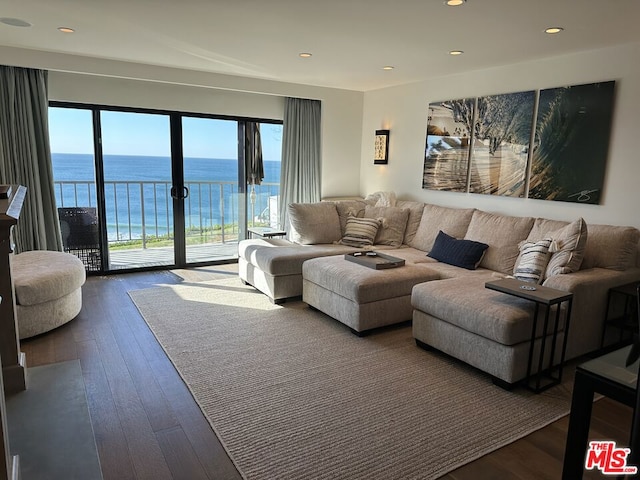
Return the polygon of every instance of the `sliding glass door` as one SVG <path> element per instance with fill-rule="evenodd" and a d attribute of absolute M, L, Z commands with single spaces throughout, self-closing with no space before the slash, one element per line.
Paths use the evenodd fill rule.
<path fill-rule="evenodd" d="M 78 256 L 84 263 L 88 271 L 99 271 L 103 270 L 99 225 L 94 143 L 92 111 L 86 109 L 66 108 L 49 108 L 49 119 L 50 143 L 52 154 L 52 165 L 54 180 L 54 188 L 64 250 Z"/>
<path fill-rule="evenodd" d="M 104 196 L 109 266 L 110 270 L 136 268 L 175 264 L 174 250 L 173 205 L 171 197 L 172 177 L 170 115 L 114 111 L 101 111 L 100 116 Z"/>
<path fill-rule="evenodd" d="M 182 139 L 184 186 L 184 227 L 186 263 L 198 263 L 236 256 L 239 229 L 238 152 L 238 121 L 191 117 L 182 117 Z"/>
<path fill-rule="evenodd" d="M 244 130 L 247 120 L 170 112 L 144 111 L 94 106 L 79 106 L 54 102 L 50 109 L 50 129 L 56 197 L 67 248 L 81 258 L 89 270 L 100 271 L 208 264 L 237 259 L 237 242 L 246 236 L 247 225 L 277 225 L 282 124 L 261 122 L 265 177 L 261 185 L 247 187 L 244 171 Z M 78 235 L 70 235 L 69 229 L 78 225 L 82 226 L 81 244 L 74 242 Z"/>

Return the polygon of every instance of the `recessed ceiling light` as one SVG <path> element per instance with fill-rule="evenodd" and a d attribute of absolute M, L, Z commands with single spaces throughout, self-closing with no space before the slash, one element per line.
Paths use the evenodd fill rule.
<path fill-rule="evenodd" d="M 18 27 L 30 27 L 33 25 L 28 22 L 18 18 L 2 17 L 4 18 L 0 18 L 0 22 L 7 25 Z"/>
<path fill-rule="evenodd" d="M 444 3 L 449 6 L 459 6 L 465 3 L 467 1 L 465 0 L 446 0 Z"/>
<path fill-rule="evenodd" d="M 312 57 L 312 54 L 307 52 L 303 52 L 298 55 L 302 58 L 308 58 Z"/>
<path fill-rule="evenodd" d="M 391 66 L 387 65 L 389 66 L 383 66 L 382 69 L 388 71 L 395 69 L 393 68 L 395 67 Z"/>
<path fill-rule="evenodd" d="M 449 52 L 450 55 L 455 56 L 462 55 L 464 52 L 461 50 L 453 50 Z"/>
<path fill-rule="evenodd" d="M 58 27 L 58 30 L 63 33 L 73 33 L 76 31 L 72 28 L 66 27 Z"/>
<path fill-rule="evenodd" d="M 561 27 L 550 27 L 545 29 L 545 33 L 550 34 L 556 34 L 562 32 L 564 29 Z"/>

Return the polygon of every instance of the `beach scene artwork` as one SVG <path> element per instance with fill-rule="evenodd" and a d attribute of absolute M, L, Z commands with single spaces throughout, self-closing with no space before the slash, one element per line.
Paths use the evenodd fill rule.
<path fill-rule="evenodd" d="M 535 98 L 534 90 L 514 93 L 480 97 L 477 103 L 477 114 L 473 131 L 473 144 L 471 152 L 469 192 L 475 193 L 519 197 L 524 197 L 525 193 L 527 166 L 529 147 L 533 125 L 533 117 Z"/>
<path fill-rule="evenodd" d="M 599 204 L 601 201 L 610 136 L 614 97 L 614 81 L 604 82 L 540 90 L 535 136 L 535 146 L 532 157 L 532 166 L 529 184 L 529 198 L 591 204 Z"/>
<path fill-rule="evenodd" d="M 445 191 L 466 192 L 468 175 L 471 128 L 473 120 L 475 99 L 461 99 L 430 103 L 428 117 L 422 188 Z"/>

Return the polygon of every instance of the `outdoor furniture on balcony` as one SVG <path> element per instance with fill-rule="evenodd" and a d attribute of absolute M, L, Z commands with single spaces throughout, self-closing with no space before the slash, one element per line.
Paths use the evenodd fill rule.
<path fill-rule="evenodd" d="M 76 255 L 83 263 L 87 271 L 101 271 L 101 260 L 99 226 L 97 217 L 96 208 L 88 207 L 59 207 L 58 212 L 62 236 L 64 251 Z"/>

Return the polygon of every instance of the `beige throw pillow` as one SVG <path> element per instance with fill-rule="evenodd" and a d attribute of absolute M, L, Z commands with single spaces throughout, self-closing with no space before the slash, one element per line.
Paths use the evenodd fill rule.
<path fill-rule="evenodd" d="M 579 270 L 583 260 L 587 239 L 587 226 L 583 218 L 579 219 L 556 231 L 548 234 L 552 241 L 550 248 L 552 255 L 547 266 L 544 278 L 554 275 L 571 273 Z"/>
<path fill-rule="evenodd" d="M 361 248 L 373 245 L 377 232 L 380 226 L 380 220 L 371 218 L 366 218 L 348 217 L 346 224 L 346 230 L 344 235 L 338 243 L 358 248 Z"/>
<path fill-rule="evenodd" d="M 405 231 L 409 214 L 409 210 L 396 207 L 376 207 L 367 205 L 364 214 L 364 218 L 376 218 L 382 220 L 374 241 L 375 245 L 387 245 L 397 247 L 402 245 Z"/>
<path fill-rule="evenodd" d="M 332 202 L 320 202 L 316 203 L 292 203 L 288 205 L 288 216 L 292 229 L 290 237 L 293 242 L 300 244 L 330 244 L 338 241 L 341 237 L 340 224 L 336 205 Z"/>

